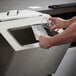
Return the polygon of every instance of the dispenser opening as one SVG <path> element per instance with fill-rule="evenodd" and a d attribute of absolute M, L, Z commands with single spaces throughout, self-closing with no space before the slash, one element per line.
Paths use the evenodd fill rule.
<path fill-rule="evenodd" d="M 31 26 L 27 27 L 21 27 L 17 28 L 9 29 L 9 31 L 18 42 L 20 45 L 25 45 L 35 43 L 39 42 L 35 39 L 35 37 L 33 31 L 31 27 Z"/>

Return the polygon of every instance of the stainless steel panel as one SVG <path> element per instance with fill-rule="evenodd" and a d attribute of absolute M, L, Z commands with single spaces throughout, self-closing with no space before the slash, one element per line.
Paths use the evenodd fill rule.
<path fill-rule="evenodd" d="M 16 52 L 16 53 L 10 66 L 7 72 L 6 76 L 47 76 L 49 74 L 55 73 L 61 61 L 65 54 L 68 47 L 69 47 L 66 43 L 66 45 L 56 46 L 49 49 L 42 49 L 38 47 L 39 48 L 35 48 L 23 50 Z"/>
<path fill-rule="evenodd" d="M 4 76 L 7 70 L 8 69 L 14 55 L 15 51 L 13 49 L 4 38 L 0 33 L 0 76 Z"/>

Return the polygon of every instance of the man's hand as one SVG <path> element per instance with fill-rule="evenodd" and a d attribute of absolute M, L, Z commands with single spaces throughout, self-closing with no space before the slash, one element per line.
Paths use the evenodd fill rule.
<path fill-rule="evenodd" d="M 47 49 L 51 47 L 50 38 L 50 36 L 42 35 L 40 35 L 39 40 L 39 44 L 41 48 L 43 48 Z"/>
<path fill-rule="evenodd" d="M 55 31 L 53 30 L 58 29 L 62 28 L 67 27 L 68 20 L 65 20 L 61 18 L 57 17 L 51 17 L 50 16 L 49 21 L 51 21 L 50 27 L 51 26 L 50 30 Z"/>

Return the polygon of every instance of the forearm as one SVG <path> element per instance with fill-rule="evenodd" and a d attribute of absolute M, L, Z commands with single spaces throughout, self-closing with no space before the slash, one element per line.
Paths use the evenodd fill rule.
<path fill-rule="evenodd" d="M 50 42 L 51 46 L 60 45 L 60 44 L 64 44 L 72 42 L 76 40 L 76 22 L 72 24 L 65 30 L 65 31 L 50 38 Z"/>

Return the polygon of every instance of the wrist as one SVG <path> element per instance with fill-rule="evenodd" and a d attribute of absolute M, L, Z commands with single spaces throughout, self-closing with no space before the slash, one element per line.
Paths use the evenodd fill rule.
<path fill-rule="evenodd" d="M 66 21 L 68 25 L 68 26 L 75 22 L 76 22 L 76 16 L 72 18 L 67 20 Z"/>
<path fill-rule="evenodd" d="M 69 24 L 70 20 L 65 20 L 65 25 L 69 26 Z"/>
<path fill-rule="evenodd" d="M 51 46 L 52 46 L 56 45 L 56 41 L 57 41 L 55 37 L 56 36 L 53 36 L 49 38 L 50 47 Z"/>

